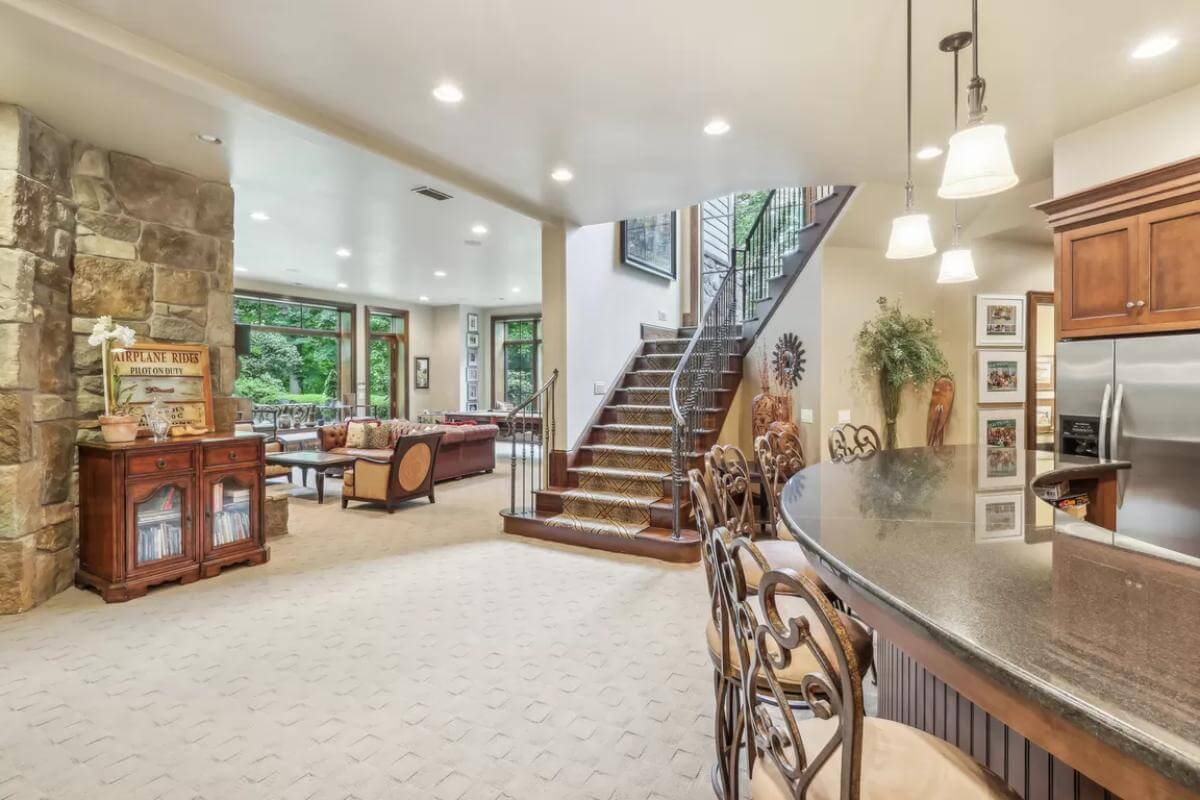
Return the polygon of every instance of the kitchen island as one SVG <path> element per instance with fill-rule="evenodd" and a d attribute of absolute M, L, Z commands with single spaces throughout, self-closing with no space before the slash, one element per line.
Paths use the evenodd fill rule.
<path fill-rule="evenodd" d="M 972 446 L 892 450 L 850 463 L 819 463 L 799 472 L 783 489 L 783 521 L 824 580 L 876 633 L 880 715 L 910 724 L 955 743 L 1003 777 L 1025 798 L 1126 798 L 1197 798 L 1200 792 L 1200 552 L 1169 551 L 1059 511 L 1042 499 L 1055 484 L 1092 489 L 1088 518 L 1114 520 L 1117 497 L 1115 474 L 1130 464 L 1031 452 L 1002 453 Z"/>

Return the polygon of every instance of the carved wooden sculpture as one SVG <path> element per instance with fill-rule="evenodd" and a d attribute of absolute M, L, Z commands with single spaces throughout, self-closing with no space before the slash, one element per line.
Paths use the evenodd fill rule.
<path fill-rule="evenodd" d="M 945 431 L 953 405 L 955 394 L 955 385 L 952 377 L 948 375 L 943 375 L 936 380 L 933 385 L 927 424 L 927 446 L 941 446 L 944 442 Z"/>

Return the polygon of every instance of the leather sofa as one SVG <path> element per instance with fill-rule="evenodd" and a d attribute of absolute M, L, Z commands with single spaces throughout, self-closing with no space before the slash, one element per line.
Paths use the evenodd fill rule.
<path fill-rule="evenodd" d="M 391 420 L 386 423 L 394 426 L 400 435 L 443 432 L 434 473 L 434 481 L 438 482 L 480 473 L 491 473 L 495 468 L 495 441 L 500 429 L 495 425 L 425 425 L 399 420 Z M 319 429 L 319 443 L 322 450 L 378 460 L 387 460 L 392 454 L 392 449 L 346 448 L 347 421 L 324 426 Z M 352 421 L 378 425 L 381 421 L 372 419 L 358 419 Z"/>

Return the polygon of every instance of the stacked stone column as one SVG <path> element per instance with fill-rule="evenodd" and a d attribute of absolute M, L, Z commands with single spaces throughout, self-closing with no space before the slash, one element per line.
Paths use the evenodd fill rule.
<path fill-rule="evenodd" d="M 72 584 L 77 541 L 74 445 L 77 436 L 94 436 L 103 396 L 99 350 L 86 343 L 96 317 L 106 314 L 134 329 L 142 341 L 208 343 L 210 350 L 217 427 L 232 427 L 234 407 L 230 400 L 236 368 L 233 340 L 233 189 L 226 183 L 206 180 L 129 155 L 75 142 L 18 107 L 0 104 L 0 614 L 24 611 Z"/>

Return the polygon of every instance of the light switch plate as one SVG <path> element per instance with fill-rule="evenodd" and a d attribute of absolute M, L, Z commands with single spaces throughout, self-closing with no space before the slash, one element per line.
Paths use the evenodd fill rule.
<path fill-rule="evenodd" d="M 659 321 L 667 321 L 667 313 L 663 310 L 658 310 L 657 314 Z"/>
<path fill-rule="evenodd" d="M 813 409 L 807 408 L 801 408 L 800 413 L 800 419 L 801 423 L 812 423 L 814 418 Z"/>
<path fill-rule="evenodd" d="M 850 423 L 851 421 L 851 409 L 840 409 L 838 413 L 838 420 L 839 424 Z"/>
<path fill-rule="evenodd" d="M 606 382 L 600 381 L 596 381 L 593 385 L 593 391 L 594 395 L 604 395 L 606 392 L 607 386 Z"/>

